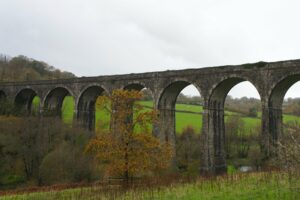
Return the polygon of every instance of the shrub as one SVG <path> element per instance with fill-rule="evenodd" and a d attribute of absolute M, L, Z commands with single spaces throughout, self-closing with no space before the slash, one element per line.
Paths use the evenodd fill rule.
<path fill-rule="evenodd" d="M 54 150 L 47 155 L 43 160 L 40 166 L 40 180 L 41 184 L 48 184 L 46 185 L 57 183 L 65 183 L 76 182 L 87 181 L 91 179 L 91 163 L 89 157 L 88 157 L 82 153 L 82 149 L 72 145 L 67 142 L 62 142 L 59 147 Z"/>

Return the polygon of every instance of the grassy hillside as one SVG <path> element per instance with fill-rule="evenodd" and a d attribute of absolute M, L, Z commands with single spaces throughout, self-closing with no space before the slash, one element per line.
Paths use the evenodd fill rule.
<path fill-rule="evenodd" d="M 58 199 L 84 199 L 89 200 L 96 199 L 129 200 L 152 199 L 171 200 L 175 199 L 182 200 L 196 200 L 201 199 L 212 200 L 263 200 L 265 199 L 280 200 L 300 199 L 300 194 L 298 190 L 300 183 L 299 179 L 289 179 L 288 175 L 277 173 L 254 173 L 252 174 L 240 174 L 222 177 L 218 177 L 213 179 L 197 179 L 189 183 L 183 183 L 179 180 L 172 184 L 166 185 L 165 186 L 160 182 L 155 187 L 144 187 L 128 190 L 126 191 L 120 187 L 116 186 L 98 186 L 70 189 L 59 191 L 51 191 L 38 192 L 20 195 L 4 196 L 0 197 L 1 200 L 16 200 L 43 199 L 47 200 Z"/>
<path fill-rule="evenodd" d="M 196 105 L 180 104 L 176 104 L 176 131 L 180 133 L 186 126 L 190 125 L 195 128 L 198 132 L 201 130 L 202 126 L 202 114 L 203 110 L 202 106 Z M 255 127 L 260 124 L 260 118 L 242 117 L 242 118 L 245 123 L 245 129 L 249 131 Z M 152 107 L 153 106 L 153 102 L 149 101 L 142 101 L 141 104 L 148 107 Z M 225 121 L 229 115 L 239 115 L 239 113 L 229 112 L 231 111 L 225 111 Z M 300 118 L 294 116 L 294 118 L 299 119 L 300 119 Z"/>
<path fill-rule="evenodd" d="M 176 132 L 180 133 L 185 127 L 189 125 L 195 128 L 196 132 L 200 132 L 202 125 L 202 114 L 203 110 L 202 106 L 194 105 L 180 104 L 176 104 Z M 73 97 L 67 96 L 64 101 L 63 106 L 62 119 L 67 123 L 71 123 L 73 119 L 74 102 Z M 258 117 L 256 118 L 242 116 L 242 120 L 244 121 L 245 125 L 245 129 L 249 132 L 261 124 L 261 113 L 258 113 Z M 109 116 L 103 111 L 97 109 L 96 114 L 96 126 L 107 127 L 109 124 Z M 300 117 L 291 115 L 283 115 L 284 124 L 290 121 L 296 121 L 300 123 Z M 153 107 L 153 101 L 141 101 L 140 103 L 148 109 Z M 239 113 L 230 112 L 225 110 L 225 120 L 231 115 L 239 115 Z M 39 101 L 37 97 L 34 100 L 34 104 L 37 106 Z"/>

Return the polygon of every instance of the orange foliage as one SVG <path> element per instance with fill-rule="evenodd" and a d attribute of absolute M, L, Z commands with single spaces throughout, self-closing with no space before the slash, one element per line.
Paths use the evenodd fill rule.
<path fill-rule="evenodd" d="M 98 103 L 111 114 L 111 121 L 112 128 L 108 131 L 100 131 L 100 134 L 89 142 L 86 147 L 85 151 L 93 154 L 98 161 L 106 166 L 106 172 L 111 176 L 123 176 L 127 181 L 129 177 L 140 175 L 149 172 L 168 168 L 172 157 L 172 153 L 170 145 L 167 143 L 162 143 L 150 133 L 149 125 L 157 122 L 157 110 L 145 111 L 141 105 L 136 102 L 143 97 L 142 93 L 137 91 L 115 90 L 110 97 L 104 96 L 99 99 Z"/>

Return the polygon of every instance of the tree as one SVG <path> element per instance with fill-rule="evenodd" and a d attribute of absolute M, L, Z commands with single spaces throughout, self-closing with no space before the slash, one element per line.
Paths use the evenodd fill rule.
<path fill-rule="evenodd" d="M 28 58 L 24 56 L 19 56 L 11 58 L 8 58 L 0 55 L 0 81 L 16 81 L 43 80 L 51 79 L 68 78 L 73 78 L 76 76 L 75 75 L 69 72 L 65 72 L 61 71 L 60 70 L 48 65 L 47 63 L 41 61 L 37 61 L 33 59 Z"/>
<path fill-rule="evenodd" d="M 176 136 L 176 155 L 178 166 L 179 169 L 186 172 L 192 172 L 196 171 L 198 174 L 198 168 L 200 159 L 201 146 L 199 145 L 200 141 L 200 137 L 199 133 L 197 136 L 196 132 L 193 127 L 189 126 L 187 126 L 177 138 Z"/>
<path fill-rule="evenodd" d="M 88 155 L 83 154 L 82 150 L 81 145 L 75 145 L 68 141 L 62 141 L 59 145 L 44 157 L 39 167 L 39 179 L 42 184 L 46 184 L 48 185 L 58 183 L 69 183 L 74 182 L 87 181 L 91 179 L 92 173 L 92 165 L 91 160 Z"/>
<path fill-rule="evenodd" d="M 278 148 L 274 150 L 275 152 L 276 150 L 275 155 L 277 155 L 274 160 L 276 165 L 288 171 L 291 176 L 299 178 L 300 172 L 300 125 L 296 120 L 295 122 L 291 122 L 285 125 L 285 131 L 283 135 L 281 136 L 277 142 L 277 146 Z"/>
<path fill-rule="evenodd" d="M 129 178 L 139 175 L 143 175 L 143 173 L 151 172 L 168 168 L 171 161 L 172 155 L 171 146 L 167 143 L 160 143 L 160 141 L 151 134 L 151 124 L 156 123 L 157 121 L 157 112 L 153 110 L 145 110 L 142 105 L 138 104 L 136 101 L 141 100 L 143 96 L 141 92 L 135 91 L 119 90 L 115 90 L 111 96 L 102 96 L 96 102 L 110 113 L 112 122 L 111 121 L 112 128 L 109 130 L 100 130 L 97 136 L 88 143 L 85 150 L 88 153 L 92 153 L 97 161 L 105 166 L 105 170 L 109 176 L 119 176 L 123 177 L 125 182 L 128 183 Z"/>
<path fill-rule="evenodd" d="M 90 134 L 74 125 L 71 127 L 65 124 L 58 118 L 42 117 L 44 118 L 30 117 L 23 118 L 10 116 L 0 118 L 0 188 L 2 185 L 13 186 L 28 181 L 32 184 L 46 184 L 89 180 L 93 169 L 92 160 L 88 155 L 83 154 L 83 151 L 90 138 Z"/>
<path fill-rule="evenodd" d="M 245 128 L 245 124 L 241 117 L 237 115 L 231 115 L 233 116 L 229 116 L 227 120 L 225 125 L 226 135 L 226 142 L 225 146 L 227 157 L 227 158 L 231 158 L 232 157 L 234 152 L 237 153 L 237 157 L 241 158 L 245 158 L 247 157 L 250 146 L 250 145 L 247 140 L 246 132 Z"/>
<path fill-rule="evenodd" d="M 252 117 L 256 118 L 257 116 L 257 109 L 255 107 L 251 107 L 250 109 L 249 107 L 249 112 L 248 116 L 251 117 Z"/>
<path fill-rule="evenodd" d="M 299 116 L 300 114 L 300 102 L 299 104 L 298 99 L 289 99 L 289 100 L 288 104 L 284 107 L 284 113 L 291 114 Z"/>

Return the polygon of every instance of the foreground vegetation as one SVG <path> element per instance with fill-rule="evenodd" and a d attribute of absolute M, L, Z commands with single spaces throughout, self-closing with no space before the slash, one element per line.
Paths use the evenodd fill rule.
<path fill-rule="evenodd" d="M 8 117 L 2 116 L 0 119 L 0 188 L 7 189 L 17 188 L 26 185 L 48 185 L 64 183 L 82 182 L 91 182 L 101 179 L 107 175 L 104 171 L 102 166 L 96 166 L 90 155 L 82 154 L 86 145 L 95 135 L 82 128 L 75 123 L 71 126 L 62 122 L 60 118 L 45 117 L 41 118 L 35 117 Z M 257 170 L 264 168 L 264 156 L 260 150 L 260 125 L 257 130 L 253 124 L 251 128 L 252 132 L 247 129 L 247 123 L 250 122 L 244 119 L 259 120 L 254 117 L 246 117 L 237 113 L 227 111 L 225 127 L 226 135 L 226 144 L 225 146 L 226 158 L 230 171 L 234 171 L 243 166 L 250 166 Z M 184 122 L 192 124 L 192 126 L 186 127 L 181 130 L 176 138 L 176 165 L 179 173 L 187 175 L 197 175 L 199 172 L 201 148 L 200 133 L 193 126 L 193 114 L 197 117 L 201 116 L 201 106 L 182 104 L 177 105 L 177 125 Z M 63 107 L 63 119 L 72 122 L 73 110 L 72 102 L 65 101 Z M 102 110 L 97 110 L 96 117 L 98 122 L 110 119 Z M 151 101 L 143 101 L 139 103 L 147 106 L 143 111 L 151 109 Z M 178 115 L 190 115 L 179 121 L 178 120 Z M 299 125 L 289 128 L 292 130 L 299 130 Z"/>
<path fill-rule="evenodd" d="M 212 199 L 217 200 L 235 199 L 244 200 L 248 199 L 255 200 L 265 200 L 263 199 L 281 200 L 300 199 L 300 179 L 290 177 L 287 173 L 272 172 L 274 173 L 264 173 L 238 174 L 221 177 L 211 178 L 196 178 L 188 180 L 187 178 L 177 178 L 176 182 L 173 181 L 176 179 L 168 180 L 162 180 L 160 179 L 148 181 L 147 184 L 142 184 L 133 188 L 126 189 L 121 187 L 120 185 L 109 185 L 108 183 L 95 185 L 90 187 L 85 187 L 72 189 L 68 189 L 60 191 L 49 191 L 9 195 L 0 197 L 1 200 L 26 200 L 43 199 L 47 200 L 56 199 L 87 199 L 118 199 L 123 200 L 158 199 L 164 200 L 175 199 L 193 200 L 204 199 L 208 200 Z"/>

